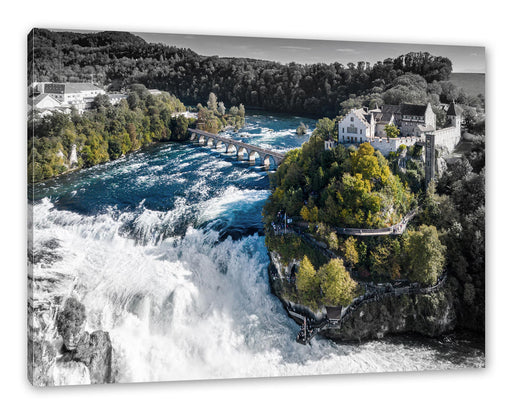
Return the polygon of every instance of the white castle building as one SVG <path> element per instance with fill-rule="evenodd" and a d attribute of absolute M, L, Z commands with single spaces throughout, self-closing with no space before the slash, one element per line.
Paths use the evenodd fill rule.
<path fill-rule="evenodd" d="M 449 126 L 440 130 L 436 129 L 436 116 L 430 104 L 422 105 L 405 104 L 397 105 L 384 105 L 380 108 L 369 110 L 365 108 L 353 109 L 338 122 L 338 141 L 329 140 L 325 141 L 325 148 L 329 149 L 339 144 L 360 144 L 367 141 L 376 149 L 386 156 L 392 151 L 396 152 L 401 145 L 411 146 L 419 142 L 425 143 L 426 134 L 435 135 L 436 145 L 447 148 L 450 152 L 460 140 L 461 134 L 461 111 L 454 103 L 450 104 L 447 110 L 447 119 Z M 388 138 L 385 130 L 386 125 L 394 125 L 400 129 L 400 136 L 396 138 Z"/>

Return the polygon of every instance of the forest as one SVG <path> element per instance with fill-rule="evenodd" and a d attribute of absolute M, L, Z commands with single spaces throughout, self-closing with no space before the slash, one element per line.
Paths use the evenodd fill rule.
<path fill-rule="evenodd" d="M 188 138 L 187 128 L 200 123 L 202 129 L 215 133 L 229 125 L 239 129 L 244 123 L 245 110 L 243 105 L 232 107 L 227 111 L 223 103 L 217 101 L 215 94 L 210 94 L 207 106 L 198 105 L 198 120 L 175 114 L 185 111 L 186 107 L 180 100 L 166 92 L 156 95 L 151 94 L 144 85 L 137 84 L 128 86 L 128 97 L 115 106 L 111 105 L 107 95 L 99 95 L 95 98 L 92 110 L 79 114 L 75 110 L 69 114 L 57 111 L 48 116 L 41 117 L 32 113 L 28 122 L 28 179 L 30 183 L 53 177 L 70 170 L 93 166 L 103 162 L 114 160 L 126 154 L 156 142 L 181 141 Z"/>
<path fill-rule="evenodd" d="M 159 44 L 146 43 L 143 39 L 130 33 L 108 32 L 85 34 L 34 29 L 29 36 L 29 45 L 35 52 L 29 55 L 29 83 L 35 81 L 74 82 L 91 80 L 113 91 L 119 91 L 131 84 L 137 83 L 171 93 L 187 104 L 205 102 L 212 91 L 227 106 L 243 104 L 248 108 L 258 108 L 272 111 L 316 117 L 326 116 L 334 117 L 355 107 L 407 102 L 422 103 L 430 102 L 434 106 L 454 100 L 459 104 L 480 108 L 484 106 L 483 97 L 469 96 L 462 90 L 449 81 L 452 65 L 449 59 L 424 53 L 410 53 L 372 64 L 363 61 L 344 65 L 337 63 L 300 64 L 294 63 L 283 64 L 269 61 L 241 58 L 224 58 L 216 56 L 201 56 L 190 50 Z"/>

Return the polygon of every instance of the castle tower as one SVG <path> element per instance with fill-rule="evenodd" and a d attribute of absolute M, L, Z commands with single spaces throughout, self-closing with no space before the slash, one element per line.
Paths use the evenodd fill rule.
<path fill-rule="evenodd" d="M 435 141 L 435 134 L 427 133 L 425 136 L 425 188 L 428 188 L 429 182 L 435 178 L 436 164 Z"/>
<path fill-rule="evenodd" d="M 460 136 L 461 124 L 461 111 L 455 104 L 453 100 L 447 111 L 447 118 L 450 123 L 450 126 L 456 127 L 456 128 Z"/>

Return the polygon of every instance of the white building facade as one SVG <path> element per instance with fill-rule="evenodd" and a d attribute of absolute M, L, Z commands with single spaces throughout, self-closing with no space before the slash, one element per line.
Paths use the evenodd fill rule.
<path fill-rule="evenodd" d="M 339 122 L 338 129 L 339 143 L 360 143 L 365 142 L 370 138 L 374 137 L 375 131 L 375 122 L 372 113 L 367 112 L 363 108 L 359 109 L 353 109 Z"/>

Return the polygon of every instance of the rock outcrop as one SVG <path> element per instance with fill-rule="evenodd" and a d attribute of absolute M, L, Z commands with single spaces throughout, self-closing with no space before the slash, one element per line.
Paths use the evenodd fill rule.
<path fill-rule="evenodd" d="M 91 382 L 92 384 L 105 383 L 113 383 L 112 372 L 112 345 L 108 332 L 102 331 L 95 331 L 91 333 L 84 332 L 80 338 L 76 346 L 72 351 L 64 350 L 60 361 L 65 362 L 73 361 L 82 363 L 88 368 Z"/>
<path fill-rule="evenodd" d="M 114 382 L 112 366 L 113 349 L 109 333 L 100 330 L 90 333 L 85 330 L 86 314 L 84 305 L 74 298 L 68 298 L 63 307 L 57 311 L 53 326 L 45 325 L 44 330 L 40 329 L 41 324 L 38 320 L 43 320 L 47 322 L 53 319 L 42 313 L 37 309 L 32 309 L 31 319 L 36 322 L 29 325 L 28 358 L 28 376 L 31 383 L 35 386 L 70 385 L 63 376 L 68 375 L 72 384 L 87 384 L 110 383 Z"/>
<path fill-rule="evenodd" d="M 394 297 L 384 297 L 380 301 L 363 304 L 346 319 L 338 329 L 330 329 L 323 331 L 322 335 L 333 339 L 344 340 L 364 340 L 381 338 L 387 334 L 417 333 L 425 336 L 434 337 L 450 332 L 455 328 L 456 318 L 452 295 L 449 288 L 445 287 L 439 291 L 427 294 L 402 295 Z"/>

